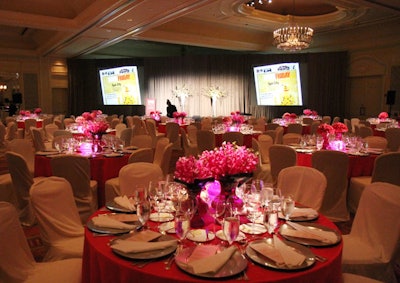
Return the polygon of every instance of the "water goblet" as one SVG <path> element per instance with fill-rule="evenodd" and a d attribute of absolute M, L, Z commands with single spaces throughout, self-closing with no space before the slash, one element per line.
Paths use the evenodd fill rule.
<path fill-rule="evenodd" d="M 252 233 L 254 233 L 255 228 L 256 220 L 261 217 L 263 213 L 262 208 L 260 201 L 259 196 L 257 198 L 257 195 L 250 195 L 249 197 L 248 195 L 247 208 L 247 218 L 251 221 L 252 225 Z"/>
<path fill-rule="evenodd" d="M 283 197 L 281 205 L 281 211 L 287 222 L 290 218 L 290 214 L 291 215 L 295 207 L 295 202 L 292 197 L 291 195 Z"/>
<path fill-rule="evenodd" d="M 146 200 L 141 200 L 137 205 L 137 213 L 138 219 L 141 224 L 144 227 L 142 228 L 146 228 L 147 222 L 150 216 L 151 207 L 150 203 Z"/>
<path fill-rule="evenodd" d="M 229 244 L 230 246 L 235 241 L 239 234 L 240 221 L 239 217 L 235 216 L 228 216 L 224 218 L 223 223 L 223 233 L 225 237 Z"/>
<path fill-rule="evenodd" d="M 181 245 L 186 236 L 190 229 L 190 219 L 188 215 L 179 211 L 175 216 L 174 221 L 175 231 Z"/>

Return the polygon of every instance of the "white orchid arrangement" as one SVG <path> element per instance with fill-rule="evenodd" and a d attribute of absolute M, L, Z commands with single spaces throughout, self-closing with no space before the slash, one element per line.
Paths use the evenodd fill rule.
<path fill-rule="evenodd" d="M 207 90 L 206 88 L 204 95 L 205 95 L 213 99 L 218 98 L 216 99 L 221 98 L 226 96 L 226 93 L 218 86 L 210 86 Z"/>
<path fill-rule="evenodd" d="M 190 96 L 191 96 L 191 94 L 188 88 L 184 84 L 180 86 L 177 85 L 172 91 L 176 98 L 180 99 L 184 99 Z"/>

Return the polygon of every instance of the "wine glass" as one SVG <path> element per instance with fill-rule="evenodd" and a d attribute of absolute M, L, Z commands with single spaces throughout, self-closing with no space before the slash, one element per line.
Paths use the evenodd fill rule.
<path fill-rule="evenodd" d="M 175 216 L 174 222 L 175 230 L 177 236 L 179 239 L 179 241 L 182 245 L 182 243 L 190 229 L 190 219 L 188 215 L 184 213 L 180 212 L 178 212 Z"/>
<path fill-rule="evenodd" d="M 189 217 L 189 219 L 192 219 L 197 210 L 197 199 L 195 198 L 190 198 L 190 197 L 182 201 L 180 201 L 180 205 L 179 209 Z"/>
<path fill-rule="evenodd" d="M 151 207 L 150 203 L 146 200 L 142 200 L 138 203 L 137 208 L 137 213 L 138 219 L 141 224 L 144 228 L 146 228 L 147 222 L 150 216 Z"/>
<path fill-rule="evenodd" d="M 283 215 L 287 221 L 290 219 L 290 215 L 291 215 L 295 207 L 295 202 L 292 197 L 292 196 L 288 195 L 290 196 L 284 196 L 282 199 L 281 207 L 281 211 Z"/>
<path fill-rule="evenodd" d="M 218 196 L 211 202 L 211 206 L 209 207 L 209 211 L 213 217 L 216 223 L 217 222 L 218 224 L 218 218 L 222 216 L 224 214 L 225 210 L 225 199 L 219 196 Z M 215 224 L 213 227 L 215 234 Z"/>
<path fill-rule="evenodd" d="M 240 221 L 238 217 L 236 216 L 228 216 L 224 218 L 223 223 L 223 232 L 225 237 L 229 244 L 230 246 L 235 241 L 239 234 Z"/>
<path fill-rule="evenodd" d="M 260 200 L 260 196 L 256 194 L 250 194 L 247 199 L 247 218 L 251 221 L 252 225 L 252 231 L 254 234 L 255 225 L 256 227 L 255 223 L 258 218 L 262 216 L 263 211 L 262 210 L 262 206 Z"/>

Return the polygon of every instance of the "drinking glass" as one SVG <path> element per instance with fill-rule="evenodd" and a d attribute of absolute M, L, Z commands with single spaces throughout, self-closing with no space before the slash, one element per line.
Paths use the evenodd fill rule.
<path fill-rule="evenodd" d="M 182 241 L 186 238 L 186 236 L 190 229 L 190 219 L 188 215 L 180 212 L 181 213 L 177 213 L 174 220 L 175 230 L 176 234 L 179 239 L 179 241 L 182 245 Z"/>
<path fill-rule="evenodd" d="M 295 202 L 292 197 L 293 196 L 289 196 L 291 195 L 283 197 L 281 205 L 281 211 L 283 215 L 287 221 L 290 219 L 290 215 L 291 215 L 293 211 L 295 206 Z"/>
<path fill-rule="evenodd" d="M 253 234 L 256 225 L 255 224 L 257 219 L 262 216 L 263 213 L 262 208 L 260 201 L 259 194 L 258 196 L 253 194 L 251 195 L 249 195 L 247 201 L 247 218 L 251 221 L 252 225 Z"/>
<path fill-rule="evenodd" d="M 151 208 L 151 207 L 150 203 L 146 200 L 142 200 L 138 203 L 137 208 L 137 213 L 138 219 L 141 224 L 144 228 L 146 228 L 147 222 L 150 216 Z"/>
<path fill-rule="evenodd" d="M 316 140 L 316 146 L 318 151 L 322 149 L 324 141 L 325 140 L 321 137 L 317 137 Z"/>
<path fill-rule="evenodd" d="M 239 230 L 240 222 L 239 218 L 236 216 L 227 216 L 229 217 L 225 217 L 223 221 L 223 232 L 227 241 L 228 241 L 229 245 L 233 245 L 231 244 L 235 241 L 239 234 Z"/>

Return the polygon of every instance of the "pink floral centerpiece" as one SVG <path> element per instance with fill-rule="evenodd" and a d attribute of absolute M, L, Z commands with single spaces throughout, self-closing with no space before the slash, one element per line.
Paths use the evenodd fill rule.
<path fill-rule="evenodd" d="M 381 112 L 378 116 L 378 117 L 380 120 L 384 120 L 388 119 L 389 116 L 387 112 Z"/>
<path fill-rule="evenodd" d="M 322 123 L 322 124 L 318 126 L 317 131 L 318 134 L 321 135 L 324 141 L 322 149 L 328 149 L 329 147 L 329 135 L 334 134 L 335 132 L 334 128 L 330 125 L 325 123 Z"/>
<path fill-rule="evenodd" d="M 282 119 L 283 119 L 287 122 L 290 123 L 294 123 L 297 118 L 297 114 L 293 113 L 289 113 L 287 112 L 283 114 Z"/>
<path fill-rule="evenodd" d="M 100 152 L 102 149 L 101 141 L 104 134 L 106 134 L 109 125 L 105 119 L 104 115 L 103 115 L 101 110 L 94 110 L 91 112 L 85 112 L 80 116 L 75 119 L 76 123 L 78 123 L 82 129 L 85 135 L 92 138 L 92 148 L 93 152 Z"/>
<path fill-rule="evenodd" d="M 42 113 L 42 109 L 40 108 L 36 108 L 34 111 L 34 112 L 36 115 L 40 115 Z"/>
<path fill-rule="evenodd" d="M 303 112 L 304 115 L 307 116 L 315 117 L 318 116 L 318 112 L 314 110 L 308 109 L 304 109 Z"/>
<path fill-rule="evenodd" d="M 175 112 L 174 111 L 173 116 L 175 119 L 175 120 L 178 124 L 182 124 L 184 123 L 183 121 L 186 116 L 187 116 L 186 112 Z"/>
<path fill-rule="evenodd" d="M 160 114 L 162 113 L 159 111 L 151 111 L 150 113 L 150 117 L 156 121 L 156 122 L 160 122 L 161 118 Z"/>

